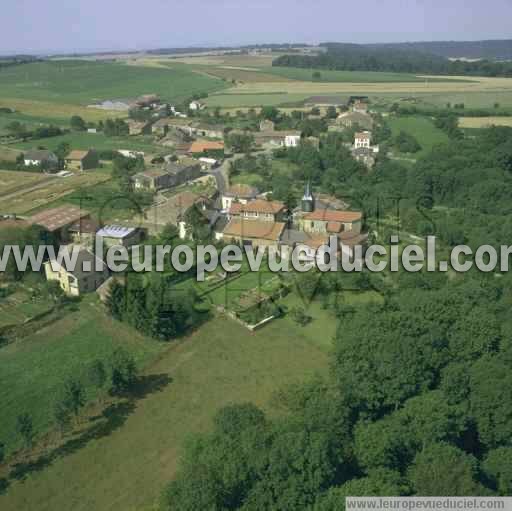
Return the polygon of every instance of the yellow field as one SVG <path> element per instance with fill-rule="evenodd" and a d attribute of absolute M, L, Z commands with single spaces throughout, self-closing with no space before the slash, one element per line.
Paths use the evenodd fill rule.
<path fill-rule="evenodd" d="M 0 213 L 18 214 L 22 215 L 40 207 L 55 201 L 64 197 L 80 187 L 87 187 L 111 179 L 108 174 L 100 172 L 93 172 L 77 174 L 70 177 L 62 178 L 54 176 L 20 172 L 14 172 L 17 177 L 17 186 L 12 185 L 10 193 L 8 187 L 12 172 L 4 178 L 5 171 L 0 171 L 0 182 L 6 178 L 6 189 L 0 187 L 0 192 L 3 196 L 0 195 Z M 18 189 L 20 184 L 24 185 L 23 189 Z M 25 183 L 23 179 L 28 179 L 29 181 Z"/>
<path fill-rule="evenodd" d="M 15 98 L 6 98 L 2 97 L 0 100 L 0 107 L 6 107 L 13 108 L 22 113 L 28 115 L 32 115 L 41 117 L 60 118 L 65 119 L 75 115 L 81 116 L 84 120 L 92 122 L 120 116 L 119 112 L 88 108 L 82 106 L 23 99 Z"/>
<path fill-rule="evenodd" d="M 49 177 L 43 174 L 17 171 L 0 170 L 0 204 L 2 205 L 2 210 L 4 202 L 1 197 L 6 194 L 23 186 L 26 187 L 46 180 Z"/>
<path fill-rule="evenodd" d="M 493 125 L 498 126 L 503 126 L 512 127 L 512 116 L 507 117 L 505 116 L 496 116 L 492 117 L 463 117 L 459 118 L 459 126 L 462 128 L 483 128 L 488 127 Z"/>

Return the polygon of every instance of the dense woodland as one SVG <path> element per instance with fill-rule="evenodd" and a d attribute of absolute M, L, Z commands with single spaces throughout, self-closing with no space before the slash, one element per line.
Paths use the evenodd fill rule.
<path fill-rule="evenodd" d="M 379 71 L 403 73 L 421 73 L 443 75 L 489 76 L 493 77 L 502 76 L 508 77 L 512 76 L 512 62 L 496 62 L 488 60 L 468 61 L 459 60 L 453 61 L 438 55 L 430 54 L 408 49 L 402 49 L 388 48 L 384 46 L 372 47 L 353 44 L 332 43 L 326 45 L 327 51 L 316 56 L 300 55 L 284 55 L 273 60 L 273 66 L 278 66 L 350 71 Z"/>
<path fill-rule="evenodd" d="M 312 290 L 308 298 L 322 297 L 323 304 L 340 318 L 328 376 L 281 390 L 272 403 L 284 413 L 273 419 L 252 404 L 232 405 L 217 412 L 212 433 L 195 437 L 187 446 L 177 478 L 166 489 L 162 497 L 163 509 L 197 510 L 283 510 L 336 511 L 342 509 L 347 495 L 511 495 L 512 489 L 512 337 L 510 276 L 474 272 L 450 278 L 443 274 L 399 274 L 390 283 L 375 277 L 357 276 L 358 285 L 380 287 L 383 303 L 352 308 L 337 299 L 347 284 L 354 284 L 354 275 L 327 275 L 318 281 L 310 273 L 301 277 L 300 288 Z M 375 213 L 374 199 L 382 196 L 385 209 L 393 210 L 386 198 L 404 194 L 403 223 L 416 233 L 418 229 L 437 233 L 445 243 L 496 244 L 511 242 L 512 224 L 509 219 L 512 171 L 512 129 L 494 127 L 467 141 L 457 136 L 408 169 L 384 158 L 370 175 L 343 159 L 329 160 L 329 145 L 308 162 L 318 183 L 339 183 L 333 191 L 342 197 L 344 191 L 358 190 L 361 202 L 372 217 Z"/>

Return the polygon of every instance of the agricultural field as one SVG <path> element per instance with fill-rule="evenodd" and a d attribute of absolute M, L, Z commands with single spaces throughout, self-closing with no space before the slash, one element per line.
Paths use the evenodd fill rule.
<path fill-rule="evenodd" d="M 27 187 L 49 180 L 50 178 L 44 174 L 28 172 L 16 171 L 0 170 L 0 197 L 19 189 L 21 187 Z"/>
<path fill-rule="evenodd" d="M 512 127 L 512 117 L 502 116 L 496 116 L 492 117 L 459 117 L 459 127 L 464 128 L 478 128 L 476 129 L 485 128 L 491 126 L 505 126 Z"/>
<path fill-rule="evenodd" d="M 165 345 L 155 345 L 102 315 L 91 305 L 90 310 L 68 316 L 55 325 L 51 341 L 44 331 L 34 335 L 33 339 L 42 343 L 32 356 L 28 350 L 32 343 L 27 340 L 17 348 L 28 353 L 16 352 L 14 346 L 1 355 L 13 361 L 12 369 L 2 377 L 9 381 L 16 376 L 16 395 L 22 406 L 39 406 L 44 403 L 24 402 L 23 391 L 43 379 L 47 379 L 46 389 L 60 381 L 62 366 L 77 367 L 69 361 L 88 359 L 91 353 L 107 353 L 115 343 L 126 343 L 142 357 L 159 353 L 157 360 L 147 366 L 143 376 L 170 382 L 139 400 L 124 415 L 111 417 L 112 424 L 103 435 L 89 435 L 85 441 L 73 440 L 81 446 L 65 452 L 42 470 L 36 466 L 23 482 L 12 481 L 6 493 L 0 497 L 0 506 L 5 511 L 47 511 L 72 507 L 76 511 L 95 509 L 120 509 L 136 511 L 151 509 L 158 499 L 163 485 L 174 475 L 182 447 L 191 434 L 208 430 L 214 413 L 224 405 L 250 401 L 275 414 L 270 401 L 274 392 L 286 384 L 299 382 L 327 369 L 326 341 L 332 332 L 316 329 L 307 331 L 287 318 L 276 320 L 261 331 L 252 334 L 236 323 L 221 317 L 208 322 L 182 342 Z M 21 408 L 10 394 L 8 406 Z M 29 363 L 38 370 L 21 372 Z M 21 386 L 18 374 L 25 374 L 26 381 Z M 42 401 L 47 404 L 48 398 L 43 396 Z M 40 411 L 42 421 L 46 412 Z"/>
<path fill-rule="evenodd" d="M 42 146 L 50 150 L 54 150 L 62 143 L 68 143 L 72 149 L 86 150 L 92 148 L 99 151 L 110 150 L 118 150 L 127 149 L 148 152 L 162 151 L 162 146 L 154 145 L 152 137 L 108 137 L 101 133 L 74 132 L 63 135 L 36 140 L 32 140 L 25 142 L 18 142 L 9 146 L 23 151 Z"/>
<path fill-rule="evenodd" d="M 411 155 L 415 158 L 419 158 L 424 155 L 429 153 L 434 146 L 448 142 L 448 136 L 441 130 L 435 127 L 432 120 L 426 117 L 414 116 L 406 116 L 402 117 L 390 117 L 387 121 L 391 129 L 393 136 L 398 135 L 402 130 L 416 138 L 422 147 L 420 151 Z"/>
<path fill-rule="evenodd" d="M 77 174 L 64 178 L 33 173 L 0 171 L 0 213 L 7 214 L 16 214 L 23 215 L 63 198 L 82 187 L 86 188 L 110 179 L 109 173 L 100 170 Z M 19 180 L 28 174 L 28 178 L 33 180 L 28 184 Z M 4 186 L 7 191 L 3 191 L 1 186 L 3 175 L 8 180 Z M 12 182 L 16 177 L 17 183 Z"/>

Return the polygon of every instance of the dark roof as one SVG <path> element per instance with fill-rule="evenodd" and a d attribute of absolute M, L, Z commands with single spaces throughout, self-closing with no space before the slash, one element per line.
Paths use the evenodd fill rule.
<path fill-rule="evenodd" d="M 48 150 L 30 150 L 25 153 L 24 156 L 25 160 L 43 161 L 50 159 L 56 158 L 55 154 L 52 152 Z"/>

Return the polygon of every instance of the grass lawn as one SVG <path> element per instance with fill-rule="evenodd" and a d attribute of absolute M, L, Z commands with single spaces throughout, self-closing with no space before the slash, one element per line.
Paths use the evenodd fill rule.
<path fill-rule="evenodd" d="M 435 145 L 448 142 L 448 136 L 441 130 L 435 127 L 432 120 L 430 118 L 418 116 L 406 116 L 402 117 L 388 117 L 388 123 L 394 136 L 398 135 L 402 130 L 410 134 L 417 139 L 422 148 L 420 151 L 409 156 L 413 158 L 418 158 L 430 152 Z"/>
<path fill-rule="evenodd" d="M 48 102 L 82 105 L 109 99 L 130 99 L 146 93 L 154 93 L 169 101 L 177 101 L 202 92 L 212 92 L 223 88 L 225 84 L 221 80 L 198 74 L 186 69 L 168 69 L 141 67 L 109 62 L 97 62 L 81 60 L 60 60 L 26 64 L 2 69 L 0 76 L 0 84 L 1 96 Z"/>
<path fill-rule="evenodd" d="M 152 509 L 164 486 L 173 476 L 182 447 L 191 434 L 210 429 L 213 415 L 220 407 L 228 404 L 251 401 L 271 411 L 269 401 L 274 391 L 286 384 L 303 381 L 315 373 L 327 371 L 325 343 L 331 332 L 318 330 L 314 336 L 285 318 L 277 320 L 258 332 L 250 333 L 235 322 L 220 317 L 207 323 L 183 342 L 171 344 L 146 371 L 147 376 L 170 378 L 170 383 L 140 400 L 103 435 L 89 439 L 82 447 L 54 460 L 51 465 L 31 473 L 24 482 L 12 482 L 5 495 L 0 496 L 0 505 L 3 511 L 52 511 L 63 509 L 104 511 L 108 510 L 141 511 Z M 83 318 L 90 325 L 88 331 L 84 325 L 81 335 L 88 347 L 83 350 L 89 354 L 94 344 L 100 351 L 115 339 L 145 347 L 147 342 L 108 320 L 95 316 L 94 322 L 109 325 L 107 338 L 89 318 Z M 44 346 L 60 344 L 62 349 L 71 344 L 68 355 L 77 342 L 81 319 L 75 317 L 72 322 L 76 325 L 72 332 L 50 342 L 44 333 L 38 334 Z M 51 354 L 41 349 L 40 356 L 54 367 Z"/>

